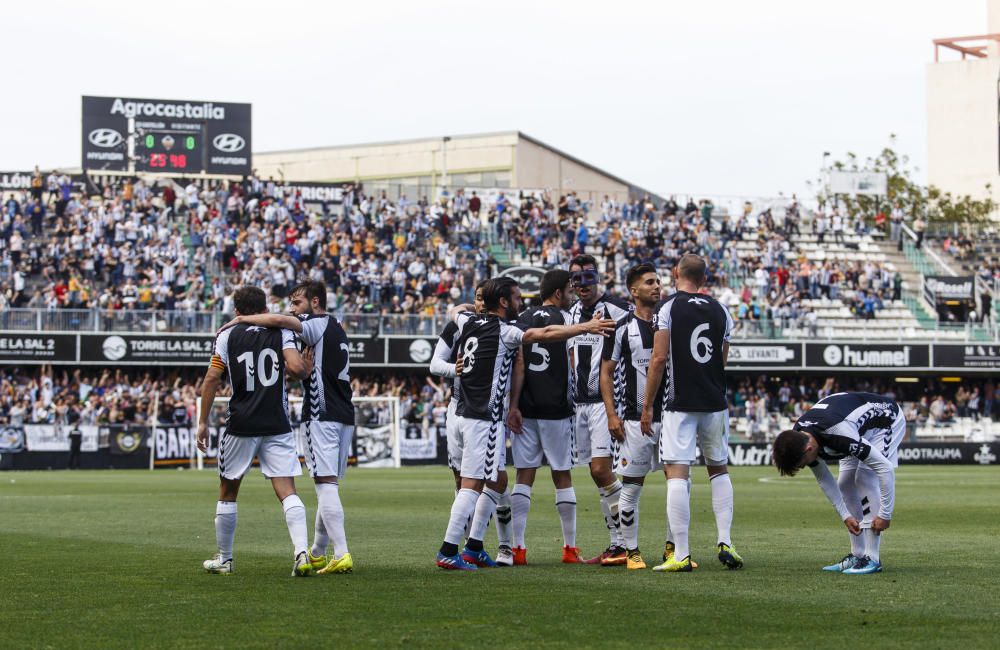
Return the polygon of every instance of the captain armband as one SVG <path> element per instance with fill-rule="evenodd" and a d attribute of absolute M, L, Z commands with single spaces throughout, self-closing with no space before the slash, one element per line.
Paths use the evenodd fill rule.
<path fill-rule="evenodd" d="M 210 368 L 219 369 L 217 370 L 223 371 L 227 368 L 218 354 L 213 354 L 210 361 Z"/>

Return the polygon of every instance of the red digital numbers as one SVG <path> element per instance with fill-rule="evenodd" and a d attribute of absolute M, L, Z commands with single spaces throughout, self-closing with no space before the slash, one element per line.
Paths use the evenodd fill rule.
<path fill-rule="evenodd" d="M 176 169 L 181 169 L 186 168 L 187 164 L 186 154 L 172 154 L 169 156 L 170 166 Z"/>
<path fill-rule="evenodd" d="M 167 163 L 167 155 L 163 153 L 151 153 L 149 160 L 149 166 L 152 168 L 161 168 L 166 167 Z"/>

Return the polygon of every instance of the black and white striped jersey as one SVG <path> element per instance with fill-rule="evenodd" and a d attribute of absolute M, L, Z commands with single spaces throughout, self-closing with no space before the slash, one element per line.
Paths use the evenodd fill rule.
<path fill-rule="evenodd" d="M 523 337 L 523 331 L 492 314 L 477 314 L 463 311 L 454 318 L 459 330 L 457 348 L 463 364 L 459 399 L 456 412 L 460 417 L 496 422 L 503 421 L 511 384 L 512 366 Z"/>
<path fill-rule="evenodd" d="M 645 401 L 647 371 L 653 351 L 654 328 L 653 324 L 640 318 L 635 313 L 631 313 L 617 324 L 612 344 L 605 346 L 603 359 L 615 362 L 614 388 L 615 392 L 614 399 L 619 416 L 624 420 L 636 421 L 640 420 Z M 653 422 L 659 422 L 661 418 L 663 392 L 662 387 L 658 392 L 653 411 Z"/>
<path fill-rule="evenodd" d="M 734 324 L 730 312 L 711 296 L 678 291 L 664 301 L 657 312 L 654 325 L 656 330 L 668 330 L 670 338 L 663 406 L 664 410 L 686 412 L 715 412 L 727 409 L 723 346 L 730 338 Z"/>
<path fill-rule="evenodd" d="M 459 330 L 458 325 L 453 321 L 449 321 L 443 329 L 436 344 L 432 359 L 431 370 L 435 372 L 436 361 L 445 364 L 449 364 L 453 366 L 457 360 L 458 346 L 457 346 Z M 452 377 L 452 384 L 451 401 L 457 402 L 459 397 L 461 380 L 458 376 L 453 374 L 453 368 L 450 375 L 444 375 Z"/>
<path fill-rule="evenodd" d="M 574 398 L 576 403 L 598 403 L 602 401 L 600 393 L 600 369 L 605 345 L 611 345 L 610 339 L 600 334 L 585 334 L 571 338 L 575 366 L 574 373 L 575 393 Z M 631 304 L 619 298 L 605 294 L 592 307 L 586 307 L 578 300 L 570 310 L 570 324 L 577 324 L 594 319 L 595 312 L 605 318 L 621 321 L 632 309 Z"/>
<path fill-rule="evenodd" d="M 304 395 L 302 419 L 312 421 L 331 421 L 354 425 L 355 417 L 349 373 L 350 369 L 350 354 L 349 341 L 343 327 L 331 314 L 304 314 L 299 316 L 302 321 L 303 330 L 300 336 L 305 344 L 314 348 L 314 367 L 310 376 L 303 381 Z"/>
<path fill-rule="evenodd" d="M 863 461 L 867 460 L 872 448 L 871 443 L 877 437 L 883 439 L 885 430 L 891 429 L 900 412 L 898 404 L 893 400 L 879 394 L 860 392 L 844 392 L 833 394 L 819 401 L 801 416 L 792 428 L 812 434 L 820 445 L 819 457 L 826 461 L 838 461 L 848 456 L 853 456 Z"/>
<path fill-rule="evenodd" d="M 250 437 L 284 434 L 292 431 L 287 412 L 287 394 L 285 382 L 285 366 L 283 350 L 296 348 L 293 332 L 289 330 L 239 324 L 222 332 L 217 338 L 215 352 L 227 370 L 232 390 L 228 408 L 226 431 L 229 435 Z"/>
<path fill-rule="evenodd" d="M 539 342 L 523 346 L 525 376 L 518 407 L 525 418 L 556 420 L 573 416 L 573 407 L 568 349 L 570 344 L 565 341 L 553 342 Z M 519 329 L 543 328 L 549 325 L 563 325 L 569 322 L 570 315 L 552 304 L 526 310 L 521 314 L 517 322 Z"/>

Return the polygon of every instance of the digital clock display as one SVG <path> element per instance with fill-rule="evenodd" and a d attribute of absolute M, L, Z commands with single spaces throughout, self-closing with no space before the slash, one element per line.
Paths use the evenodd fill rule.
<path fill-rule="evenodd" d="M 135 146 L 136 170 L 154 172 L 191 171 L 199 171 L 202 166 L 202 132 L 170 130 L 147 131 L 137 137 Z"/>

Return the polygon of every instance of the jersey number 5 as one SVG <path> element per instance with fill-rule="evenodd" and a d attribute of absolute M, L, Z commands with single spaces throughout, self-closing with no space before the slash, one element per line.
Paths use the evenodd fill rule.
<path fill-rule="evenodd" d="M 253 351 L 247 351 L 237 357 L 237 361 L 245 366 L 247 392 L 254 392 L 258 378 L 261 385 L 267 387 L 274 385 L 279 378 L 279 366 L 277 354 L 273 349 L 263 349 L 259 355 L 255 366 Z M 266 363 L 270 359 L 270 364 Z"/>
<path fill-rule="evenodd" d="M 549 367 L 550 361 L 550 355 L 547 349 L 541 347 L 539 343 L 534 343 L 531 348 L 531 354 L 538 354 L 541 358 L 541 363 L 535 363 L 533 362 L 528 365 L 528 370 L 538 372 L 543 372 Z"/>

